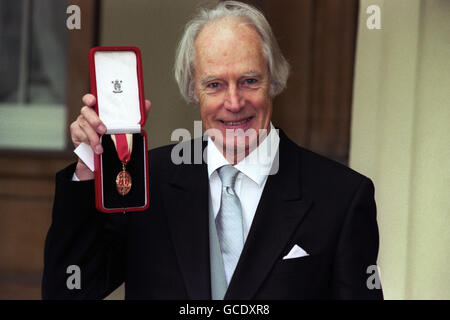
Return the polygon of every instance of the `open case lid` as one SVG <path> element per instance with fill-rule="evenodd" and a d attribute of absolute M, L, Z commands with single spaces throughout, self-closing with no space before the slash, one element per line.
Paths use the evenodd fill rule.
<path fill-rule="evenodd" d="M 145 124 L 145 106 L 141 57 L 141 53 L 138 47 L 95 47 L 89 50 L 90 76 L 91 93 L 96 97 L 97 101 L 95 109 L 100 118 L 107 127 L 107 134 L 128 133 L 136 133 L 141 131 L 141 127 Z"/>

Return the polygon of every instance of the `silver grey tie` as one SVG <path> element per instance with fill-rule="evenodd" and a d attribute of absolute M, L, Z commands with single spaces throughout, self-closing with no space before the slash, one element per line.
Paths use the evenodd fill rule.
<path fill-rule="evenodd" d="M 216 218 L 216 226 L 223 259 L 226 279 L 228 285 L 233 274 L 243 247 L 244 241 L 243 234 L 242 211 L 240 201 L 234 189 L 236 178 L 239 171 L 229 164 L 218 169 L 218 173 L 222 183 L 221 207 Z"/>

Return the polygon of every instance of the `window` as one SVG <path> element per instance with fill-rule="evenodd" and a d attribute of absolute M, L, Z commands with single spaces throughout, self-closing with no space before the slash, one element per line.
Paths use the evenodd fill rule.
<path fill-rule="evenodd" d="M 59 150 L 64 148 L 66 143 L 66 100 L 68 31 L 66 27 L 66 1 L 56 0 L 42 0 L 36 1 L 28 0 L 0 1 L 0 149 L 36 149 Z"/>

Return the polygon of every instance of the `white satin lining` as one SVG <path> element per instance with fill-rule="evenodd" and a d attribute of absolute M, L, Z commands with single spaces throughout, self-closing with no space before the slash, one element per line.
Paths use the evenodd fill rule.
<path fill-rule="evenodd" d="M 108 134 L 125 133 L 135 133 L 140 132 L 141 128 L 139 123 L 141 119 L 139 99 L 139 94 L 137 68 L 137 57 L 133 51 L 98 51 L 94 53 L 96 77 L 97 93 L 97 101 L 100 118 L 106 126 Z M 117 80 L 120 85 L 120 90 L 113 86 Z"/>

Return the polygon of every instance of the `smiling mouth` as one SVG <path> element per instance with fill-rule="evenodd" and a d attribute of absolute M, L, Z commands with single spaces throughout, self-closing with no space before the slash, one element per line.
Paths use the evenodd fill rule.
<path fill-rule="evenodd" d="M 244 124 L 252 120 L 255 117 L 251 116 L 253 117 L 246 118 L 242 120 L 236 121 L 230 121 L 218 120 L 221 122 L 225 125 L 230 126 L 236 126 Z"/>

